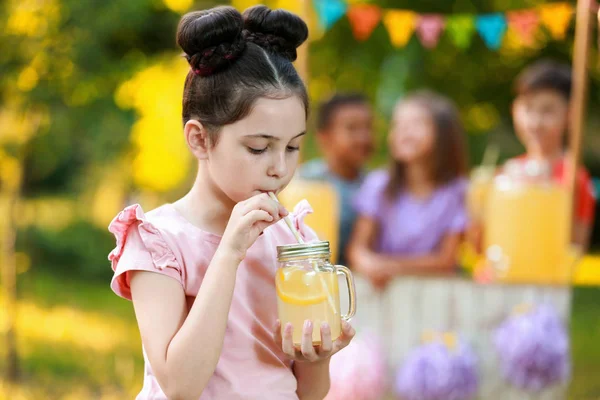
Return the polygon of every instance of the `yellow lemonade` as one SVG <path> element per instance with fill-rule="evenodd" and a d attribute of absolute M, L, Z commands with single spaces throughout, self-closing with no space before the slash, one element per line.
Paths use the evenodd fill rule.
<path fill-rule="evenodd" d="M 569 282 L 571 271 L 569 251 L 568 206 L 567 190 L 557 185 L 530 185 L 526 184 L 503 187 L 496 185 L 489 193 L 486 215 L 485 243 L 484 247 L 488 262 L 495 266 L 500 280 L 512 282 L 565 283 Z"/>
<path fill-rule="evenodd" d="M 488 194 L 493 184 L 494 173 L 494 169 L 478 167 L 471 174 L 466 198 L 467 208 L 470 218 L 475 222 L 480 222 L 484 217 Z"/>
<path fill-rule="evenodd" d="M 339 292 L 336 270 L 322 271 L 300 266 L 292 266 L 285 268 L 280 268 L 276 275 L 276 286 L 278 301 L 278 312 L 282 327 L 282 334 L 286 323 L 291 323 L 293 327 L 293 343 L 299 346 L 302 340 L 302 333 L 305 320 L 311 320 L 313 324 L 312 341 L 316 345 L 321 343 L 320 327 L 323 322 L 327 322 L 331 328 L 332 341 L 341 335 L 341 324 Z"/>

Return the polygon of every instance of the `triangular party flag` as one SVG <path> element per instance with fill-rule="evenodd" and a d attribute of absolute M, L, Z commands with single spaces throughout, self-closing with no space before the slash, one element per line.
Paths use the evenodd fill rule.
<path fill-rule="evenodd" d="M 504 54 L 519 54 L 521 53 L 526 54 L 531 52 L 532 47 L 534 47 L 536 43 L 530 45 L 526 45 L 523 41 L 519 34 L 513 29 L 508 29 L 505 35 L 502 45 L 502 49 L 504 52 Z"/>
<path fill-rule="evenodd" d="M 467 49 L 471 44 L 473 35 L 475 31 L 475 21 L 474 16 L 468 15 L 458 15 L 447 18 L 446 23 L 446 28 L 454 44 L 461 49 Z"/>
<path fill-rule="evenodd" d="M 416 30 L 419 37 L 423 45 L 427 48 L 433 48 L 437 46 L 441 34 L 444 28 L 445 22 L 443 16 L 436 14 L 426 14 L 419 17 Z"/>
<path fill-rule="evenodd" d="M 326 31 L 341 18 L 346 12 L 347 8 L 347 4 L 342 0 L 314 0 L 313 4 L 318 15 L 321 24 Z"/>
<path fill-rule="evenodd" d="M 381 19 L 381 10 L 378 6 L 369 4 L 359 4 L 357 5 L 351 6 L 347 13 L 347 16 L 350 22 L 354 36 L 357 40 L 362 41 L 367 40 Z"/>
<path fill-rule="evenodd" d="M 411 11 L 399 10 L 388 10 L 383 17 L 383 22 L 387 29 L 390 36 L 391 43 L 398 48 L 404 47 L 408 42 L 416 27 L 417 14 Z"/>
<path fill-rule="evenodd" d="M 507 14 L 508 22 L 509 27 L 516 32 L 525 45 L 531 45 L 534 43 L 535 33 L 539 25 L 539 14 L 534 10 L 526 10 L 524 11 L 511 12 Z"/>
<path fill-rule="evenodd" d="M 560 40 L 564 39 L 574 13 L 573 6 L 568 3 L 553 3 L 551 4 L 547 4 L 540 6 L 539 12 L 540 18 L 543 24 L 547 27 L 554 39 Z"/>
<path fill-rule="evenodd" d="M 502 40 L 507 28 L 506 20 L 504 15 L 500 13 L 493 14 L 488 14 L 476 17 L 476 27 L 487 47 L 494 50 L 498 50 L 502 44 Z"/>

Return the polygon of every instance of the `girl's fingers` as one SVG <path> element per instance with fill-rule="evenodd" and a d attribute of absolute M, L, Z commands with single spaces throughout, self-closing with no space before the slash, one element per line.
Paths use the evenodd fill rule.
<path fill-rule="evenodd" d="M 243 207 L 242 215 L 246 215 L 255 210 L 261 210 L 265 211 L 272 216 L 274 220 L 280 219 L 280 205 L 269 197 L 269 194 L 263 193 L 246 200 Z"/>
<path fill-rule="evenodd" d="M 330 354 L 333 349 L 333 345 L 331 333 L 331 329 L 328 323 L 324 322 L 321 326 L 320 333 L 321 331 L 321 345 L 319 351 L 319 357 L 326 357 Z"/>
<path fill-rule="evenodd" d="M 274 339 L 277 344 L 281 349 L 283 345 L 283 338 L 281 332 L 281 321 L 277 320 L 274 327 L 273 332 Z"/>
<path fill-rule="evenodd" d="M 295 360 L 296 354 L 293 342 L 293 328 L 291 323 L 287 323 L 284 328 L 283 335 L 282 349 L 285 354 L 290 358 Z"/>
<path fill-rule="evenodd" d="M 342 320 L 342 332 L 339 338 L 334 342 L 333 347 L 333 352 L 335 353 L 347 346 L 355 335 L 355 331 L 353 327 L 346 321 Z"/>
<path fill-rule="evenodd" d="M 306 320 L 304 324 L 301 345 L 301 350 L 302 354 L 306 360 L 311 361 L 315 361 L 319 359 L 319 357 L 316 353 L 313 343 L 312 339 L 313 325 L 310 320 Z"/>
<path fill-rule="evenodd" d="M 267 212 L 263 210 L 252 210 L 243 217 L 245 219 L 248 221 L 248 225 L 253 225 L 258 222 L 263 222 L 270 223 L 274 222 L 274 217 Z"/>

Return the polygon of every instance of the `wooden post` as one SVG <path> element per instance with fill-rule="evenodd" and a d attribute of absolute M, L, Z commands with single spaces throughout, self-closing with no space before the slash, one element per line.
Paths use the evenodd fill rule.
<path fill-rule="evenodd" d="M 595 13 L 597 14 L 598 24 L 598 40 L 597 47 L 598 45 L 598 50 L 600 53 L 600 3 L 599 3 L 596 1 L 594 5 L 595 9 Z M 600 68 L 600 58 L 599 56 L 597 63 L 598 61 L 598 66 L 596 67 Z"/>
<path fill-rule="evenodd" d="M 587 69 L 589 60 L 589 51 L 591 43 L 591 17 L 590 12 L 593 3 L 592 0 L 578 0 L 577 4 L 576 19 L 576 26 L 572 74 L 573 80 L 572 97 L 570 107 L 571 116 L 570 127 L 570 155 L 567 166 L 567 181 L 571 201 L 569 209 L 571 216 L 571 228 L 572 225 L 575 196 L 577 168 L 579 163 L 584 130 L 586 112 L 588 73 Z"/>

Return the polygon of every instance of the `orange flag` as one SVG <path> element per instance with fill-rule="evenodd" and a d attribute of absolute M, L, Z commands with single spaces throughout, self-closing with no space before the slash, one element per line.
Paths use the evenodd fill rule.
<path fill-rule="evenodd" d="M 399 10 L 388 10 L 383 17 L 383 22 L 389 34 L 391 42 L 395 47 L 400 48 L 406 46 L 416 28 L 417 14 L 411 11 Z"/>
<path fill-rule="evenodd" d="M 574 13 L 573 6 L 568 3 L 553 3 L 540 6 L 540 18 L 543 24 L 547 27 L 554 38 L 558 40 L 564 39 Z"/>
<path fill-rule="evenodd" d="M 350 7 L 347 13 L 347 16 L 350 22 L 355 38 L 360 41 L 364 41 L 368 39 L 381 19 L 382 14 L 381 10 L 378 6 L 369 4 L 358 4 Z"/>
<path fill-rule="evenodd" d="M 532 45 L 534 42 L 535 34 L 540 22 L 538 13 L 534 10 L 527 10 L 523 11 L 509 12 L 507 18 L 509 27 L 515 31 L 525 45 Z"/>

